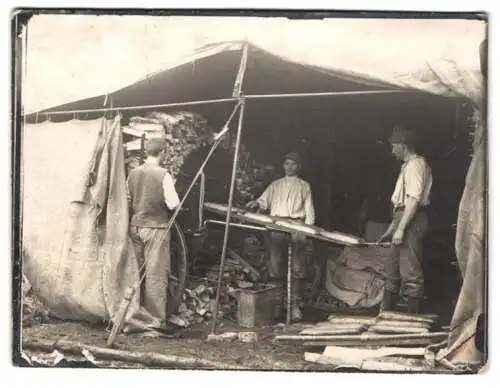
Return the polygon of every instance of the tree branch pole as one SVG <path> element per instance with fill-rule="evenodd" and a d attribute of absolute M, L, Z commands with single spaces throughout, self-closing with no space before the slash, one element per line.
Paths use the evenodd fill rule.
<path fill-rule="evenodd" d="M 221 261 L 219 270 L 216 295 L 215 308 L 212 324 L 211 333 L 215 335 L 216 330 L 220 298 L 220 291 L 221 283 L 224 267 L 225 258 L 227 250 L 227 246 L 229 231 L 229 226 L 233 202 L 236 173 L 238 165 L 239 153 L 241 142 L 241 136 L 243 121 L 245 104 L 245 100 L 241 98 L 237 135 L 233 163 L 229 197 L 225 225 L 224 237 L 221 255 Z"/>

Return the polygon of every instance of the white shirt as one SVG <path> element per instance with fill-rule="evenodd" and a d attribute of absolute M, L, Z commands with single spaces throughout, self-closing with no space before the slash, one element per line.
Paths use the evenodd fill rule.
<path fill-rule="evenodd" d="M 412 155 L 402 166 L 391 200 L 395 208 L 396 207 L 405 206 L 408 198 L 411 197 L 417 200 L 420 206 L 428 206 L 430 202 L 430 195 L 433 182 L 432 172 L 430 167 L 422 156 L 416 155 Z"/>
<path fill-rule="evenodd" d="M 315 221 L 315 213 L 312 198 L 311 189 L 309 183 L 295 176 L 290 177 L 286 176 L 271 183 L 257 200 L 261 208 L 265 210 L 269 210 L 271 216 L 295 218 L 302 218 L 306 224 L 312 225 Z"/>
<path fill-rule="evenodd" d="M 175 182 L 170 173 L 167 172 L 164 177 L 162 182 L 163 194 L 165 203 L 168 208 L 172 210 L 180 204 L 180 200 L 177 193 L 175 189 Z"/>

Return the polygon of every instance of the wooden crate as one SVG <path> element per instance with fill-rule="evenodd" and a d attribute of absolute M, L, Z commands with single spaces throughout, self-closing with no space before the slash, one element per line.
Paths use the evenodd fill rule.
<path fill-rule="evenodd" d="M 280 293 L 280 289 L 275 285 L 267 285 L 266 287 L 260 290 L 254 290 L 238 289 L 238 301 L 237 318 L 239 326 L 250 328 L 254 327 L 271 325 L 275 323 L 277 309 L 276 306 L 279 305 L 281 296 Z"/>

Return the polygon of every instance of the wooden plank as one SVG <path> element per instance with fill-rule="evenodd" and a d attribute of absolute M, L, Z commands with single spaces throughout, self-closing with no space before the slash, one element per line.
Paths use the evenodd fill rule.
<path fill-rule="evenodd" d="M 399 334 L 391 335 L 375 334 L 366 332 L 358 335 L 346 335 L 342 336 L 328 335 L 317 336 L 299 335 L 278 335 L 274 338 L 279 341 L 309 341 L 322 340 L 326 341 L 331 340 L 340 341 L 344 340 L 349 341 L 355 340 L 365 342 L 394 339 L 404 340 L 407 339 L 426 339 L 424 338 L 435 339 L 437 338 L 442 340 L 448 336 L 448 332 L 440 332 L 416 334 Z"/>
<path fill-rule="evenodd" d="M 347 328 L 345 329 L 340 328 L 336 329 L 306 329 L 299 333 L 302 335 L 318 336 L 327 335 L 339 335 L 358 334 L 362 332 L 364 328 L 350 328 L 352 329 Z"/>
<path fill-rule="evenodd" d="M 307 353 L 303 354 L 306 361 L 317 363 L 324 365 L 330 365 L 335 366 L 338 368 L 342 367 L 349 368 L 353 368 L 365 371 L 388 372 L 425 372 L 430 370 L 430 368 L 422 366 L 410 365 L 395 362 L 370 360 L 344 360 L 340 358 L 335 358 L 315 353 Z"/>
<path fill-rule="evenodd" d="M 347 246 L 359 245 L 363 243 L 363 239 L 359 237 L 336 231 L 326 231 L 324 228 L 308 226 L 304 224 L 299 224 L 295 225 L 285 221 L 277 217 L 263 217 L 256 213 L 249 212 L 244 208 L 231 208 L 231 218 L 253 224 L 264 226 L 271 230 L 277 230 L 289 233 L 294 233 L 298 232 L 307 236 L 332 243 Z M 227 211 L 227 205 L 210 202 L 204 202 L 204 209 L 221 215 L 226 215 Z"/>
<path fill-rule="evenodd" d="M 393 347 L 383 347 L 376 349 L 352 348 L 337 346 L 327 346 L 322 354 L 329 357 L 339 357 L 343 359 L 370 359 L 391 356 L 424 357 L 426 353 L 426 347 L 413 348 Z"/>
<path fill-rule="evenodd" d="M 380 319 L 398 321 L 422 322 L 430 324 L 435 323 L 439 318 L 439 316 L 433 314 L 423 315 L 405 313 L 389 311 L 384 311 L 379 314 L 378 317 Z"/>
<path fill-rule="evenodd" d="M 377 318 L 375 317 L 364 316 L 346 315 L 341 315 L 333 314 L 328 317 L 328 321 L 331 323 L 346 323 L 371 325 L 376 323 Z"/>
<path fill-rule="evenodd" d="M 409 333 L 426 333 L 430 332 L 428 328 L 411 327 L 403 327 L 396 325 L 378 324 L 378 323 L 368 329 L 369 332 L 378 333 L 389 333 L 400 334 Z"/>
<path fill-rule="evenodd" d="M 368 326 L 367 324 L 363 323 L 359 323 L 339 322 L 332 322 L 326 321 L 328 322 L 320 322 L 315 325 L 309 327 L 314 328 L 351 328 L 364 327 Z"/>
<path fill-rule="evenodd" d="M 327 322 L 319 324 L 311 328 L 306 328 L 299 333 L 302 335 L 316 335 L 339 334 L 356 334 L 366 329 L 367 325 L 346 323 L 336 324 Z"/>
<path fill-rule="evenodd" d="M 292 338 L 282 338 L 276 337 L 277 341 L 301 342 L 305 346 L 309 347 L 328 346 L 363 346 L 400 346 L 404 347 L 409 346 L 428 346 L 445 340 L 449 337 L 447 332 L 413 334 L 396 334 L 392 335 L 371 333 L 365 332 L 365 333 L 353 335 L 329 335 L 307 336 L 292 336 Z"/>
<path fill-rule="evenodd" d="M 426 322 L 404 321 L 400 321 L 381 319 L 377 319 L 375 323 L 373 324 L 377 325 L 390 326 L 394 326 L 410 328 L 419 328 L 430 329 L 432 325 Z"/>
<path fill-rule="evenodd" d="M 327 340 L 318 340 L 312 341 L 310 340 L 302 342 L 302 346 L 314 348 L 320 347 L 333 346 L 356 347 L 364 347 L 362 346 L 371 347 L 388 346 L 411 347 L 429 346 L 436 342 L 436 340 L 428 338 L 406 339 L 395 339 L 393 338 L 381 340 L 372 340 L 368 342 L 353 339 L 349 340 L 334 338 Z"/>

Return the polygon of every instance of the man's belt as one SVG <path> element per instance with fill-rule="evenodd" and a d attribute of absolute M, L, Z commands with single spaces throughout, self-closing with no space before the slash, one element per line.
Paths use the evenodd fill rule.
<path fill-rule="evenodd" d="M 397 206 L 393 208 L 393 212 L 395 213 L 399 211 L 404 211 L 405 207 L 406 206 Z M 425 206 L 421 205 L 417 207 L 417 211 L 422 211 L 422 212 L 426 210 L 427 208 L 427 206 Z"/>
<path fill-rule="evenodd" d="M 305 217 L 289 217 L 275 216 L 279 218 L 280 219 L 285 220 L 298 221 L 302 221 L 302 223 L 305 219 Z"/>

